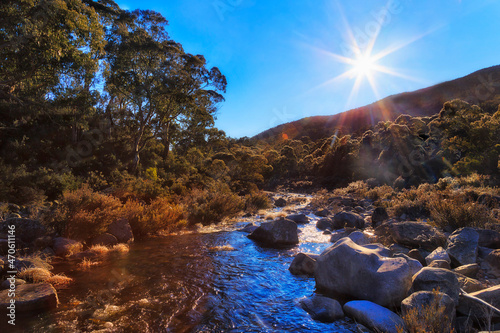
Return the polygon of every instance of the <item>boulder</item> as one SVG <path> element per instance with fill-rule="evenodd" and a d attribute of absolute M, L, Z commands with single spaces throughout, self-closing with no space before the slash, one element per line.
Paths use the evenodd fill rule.
<path fill-rule="evenodd" d="M 332 233 L 330 240 L 331 243 L 334 243 L 341 239 L 345 237 L 347 237 L 353 232 L 357 230 L 358 229 L 350 228 L 345 228 Z"/>
<path fill-rule="evenodd" d="M 293 221 L 298 224 L 305 224 L 309 222 L 309 217 L 308 217 L 304 214 L 291 214 L 286 217 L 286 219 Z"/>
<path fill-rule="evenodd" d="M 372 222 L 372 226 L 375 228 L 380 225 L 384 222 L 389 219 L 389 216 L 385 208 L 381 207 L 377 207 L 373 212 L 371 218 Z"/>
<path fill-rule="evenodd" d="M 324 230 L 328 229 L 332 230 L 334 229 L 333 224 L 333 222 L 331 218 L 326 218 L 326 217 L 317 221 L 316 226 L 319 230 Z"/>
<path fill-rule="evenodd" d="M 426 262 L 424 258 L 424 257 L 421 252 L 417 249 L 413 249 L 409 251 L 408 254 L 409 257 L 418 261 L 424 266 L 428 264 Z"/>
<path fill-rule="evenodd" d="M 345 304 L 343 308 L 346 315 L 372 330 L 376 332 L 397 333 L 399 328 L 404 328 L 405 326 L 404 322 L 398 315 L 386 308 L 369 301 L 364 300 L 362 301 L 352 301 Z"/>
<path fill-rule="evenodd" d="M 491 249 L 496 249 L 500 248 L 500 234 L 498 231 L 485 229 L 475 229 L 478 234 L 479 238 L 478 239 L 478 245 L 482 247 L 493 248 Z"/>
<path fill-rule="evenodd" d="M 375 234 L 383 239 L 385 239 L 389 242 L 416 248 L 421 248 L 432 251 L 438 247 L 446 245 L 446 239 L 445 235 L 435 228 L 424 222 L 395 222 L 393 223 L 386 223 L 381 225 L 375 229 Z"/>
<path fill-rule="evenodd" d="M 488 316 L 490 311 L 485 307 L 480 305 L 479 303 L 469 299 L 462 296 L 460 300 L 459 304 L 457 308 L 457 312 L 464 315 L 469 316 L 474 319 L 481 323 L 483 323 L 490 318 Z M 470 296 L 476 297 L 492 305 L 497 308 L 500 308 L 500 285 L 470 293 Z M 493 315 L 497 318 L 498 318 L 498 315 Z"/>
<path fill-rule="evenodd" d="M 297 228 L 297 224 L 293 221 L 286 219 L 280 219 L 274 221 L 268 222 L 264 222 L 248 236 L 249 238 L 263 243 L 269 246 L 275 246 L 294 245 L 299 243 L 298 236 Z"/>
<path fill-rule="evenodd" d="M 485 258 L 482 264 L 489 274 L 492 274 L 497 277 L 500 278 L 500 249 L 498 249 L 490 252 Z"/>
<path fill-rule="evenodd" d="M 440 268 L 451 270 L 451 267 L 449 262 L 445 260 L 433 260 L 433 261 L 429 263 L 427 267 L 431 267 Z"/>
<path fill-rule="evenodd" d="M 390 258 L 391 251 L 376 244 L 362 246 L 355 244 L 350 238 L 343 238 L 327 249 L 318 257 L 315 273 L 316 287 L 318 291 L 334 298 L 340 297 L 344 299 L 360 299 L 369 300 L 381 305 L 389 307 L 399 305 L 402 299 L 404 299 L 411 285 L 412 276 L 422 267 L 418 262 L 409 258 Z"/>
<path fill-rule="evenodd" d="M 42 225 L 39 221 L 23 218 L 9 218 L 0 224 L 0 233 L 6 234 L 10 230 L 9 227 L 13 225 L 15 226 L 15 232 L 16 238 L 22 240 L 23 242 L 30 243 L 36 239 L 45 235 L 46 235 L 47 231 L 46 227 Z"/>
<path fill-rule="evenodd" d="M 18 285 L 16 288 L 16 299 L 15 297 L 16 314 L 24 313 L 31 314 L 42 311 L 50 310 L 56 308 L 58 304 L 58 299 L 56 291 L 52 285 L 47 283 L 40 283 L 38 284 L 28 284 Z M 10 303 L 9 290 L 4 290 L 0 292 L 0 308 L 4 311 Z"/>
<path fill-rule="evenodd" d="M 60 237 L 56 237 L 54 241 L 53 249 L 57 257 L 58 256 L 65 256 L 69 254 L 80 252 L 82 250 L 83 246 L 80 242 L 66 238 Z"/>
<path fill-rule="evenodd" d="M 420 328 L 424 331 L 432 331 L 438 327 L 444 328 L 445 327 L 449 327 L 451 332 L 450 323 L 454 322 L 456 316 L 455 303 L 453 299 L 446 294 L 441 292 L 424 291 L 420 291 L 412 294 L 401 302 L 401 311 L 404 316 L 408 315 L 412 310 L 416 311 L 417 315 L 420 319 L 419 322 L 421 323 L 425 322 L 424 318 L 431 319 L 431 322 L 427 322 L 430 326 Z M 431 315 L 430 318 L 425 315 Z"/>
<path fill-rule="evenodd" d="M 35 239 L 34 243 L 35 249 L 40 250 L 44 249 L 48 247 L 52 247 L 54 242 L 54 239 L 50 236 L 43 236 L 36 239 Z"/>
<path fill-rule="evenodd" d="M 312 319 L 317 320 L 323 322 L 332 322 L 344 318 L 344 313 L 342 307 L 339 302 L 333 299 L 323 296 L 316 294 L 309 298 L 305 297 L 298 300 L 300 307 L 310 314 Z"/>
<path fill-rule="evenodd" d="M 443 260 L 447 262 L 449 265 L 451 262 L 451 260 L 446 250 L 445 251 L 442 247 L 438 247 L 425 258 L 425 260 L 428 266 L 432 261 L 439 260 Z"/>
<path fill-rule="evenodd" d="M 410 249 L 406 247 L 402 246 L 398 244 L 393 244 L 389 246 L 389 249 L 394 253 L 402 253 L 408 255 L 410 251 Z"/>
<path fill-rule="evenodd" d="M 321 217 L 326 217 L 330 215 L 331 214 L 330 210 L 325 208 L 326 209 L 321 209 L 314 212 L 314 215 Z"/>
<path fill-rule="evenodd" d="M 363 228 L 365 223 L 363 217 L 356 213 L 343 211 L 334 215 L 333 220 L 333 225 L 334 229 L 340 229 L 346 227 L 362 229 Z"/>
<path fill-rule="evenodd" d="M 300 253 L 295 256 L 288 270 L 295 275 L 301 275 L 314 276 L 314 272 L 316 267 L 316 261 L 319 255 L 316 254 Z"/>
<path fill-rule="evenodd" d="M 287 205 L 287 201 L 283 198 L 279 198 L 274 201 L 274 205 L 277 207 L 285 207 Z"/>
<path fill-rule="evenodd" d="M 121 243 L 133 242 L 134 240 L 134 236 L 129 221 L 126 219 L 121 219 L 116 221 L 115 221 L 109 225 L 107 232 L 108 233 L 116 237 L 117 241 Z"/>
<path fill-rule="evenodd" d="M 455 273 L 459 282 L 460 288 L 464 290 L 465 292 L 470 293 L 474 292 L 479 291 L 485 288 L 483 284 L 479 281 L 475 279 L 470 278 L 458 273 Z"/>
<path fill-rule="evenodd" d="M 478 244 L 479 236 L 477 232 L 472 228 L 461 228 L 452 233 L 448 238 L 447 251 L 454 264 L 457 266 L 460 266 L 475 263 L 477 259 L 478 249 Z"/>
<path fill-rule="evenodd" d="M 436 290 L 444 293 L 451 297 L 457 305 L 458 303 L 458 298 L 460 290 L 460 286 L 456 274 L 449 270 L 443 269 L 441 268 L 425 267 L 416 274 L 413 278 L 413 282 L 411 288 L 411 292 L 426 291 L 431 291 Z"/>
<path fill-rule="evenodd" d="M 475 264 L 472 264 L 461 266 L 458 267 L 453 270 L 455 273 L 461 274 L 467 277 L 473 278 L 477 278 L 476 277 L 479 271 L 480 267 L 477 263 L 473 263 Z"/>
<path fill-rule="evenodd" d="M 112 246 L 117 244 L 118 242 L 117 238 L 114 235 L 107 233 L 94 237 L 91 241 L 91 245 L 97 245 Z"/>
<path fill-rule="evenodd" d="M 367 235 L 360 231 L 356 231 L 354 232 L 353 232 L 348 236 L 352 241 L 358 245 L 366 245 L 371 243 L 370 239 L 367 236 Z"/>
<path fill-rule="evenodd" d="M 8 279 L 2 282 L 0 286 L 0 289 L 5 290 L 5 289 L 9 289 L 12 283 L 13 282 L 13 283 L 16 287 L 20 285 L 26 284 L 26 281 L 22 279 L 14 278 L 13 281 L 11 279 Z"/>

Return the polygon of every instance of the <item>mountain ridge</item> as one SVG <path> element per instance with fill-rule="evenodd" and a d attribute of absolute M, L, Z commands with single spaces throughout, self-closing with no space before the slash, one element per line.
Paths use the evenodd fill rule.
<path fill-rule="evenodd" d="M 487 111 L 496 111 L 500 102 L 500 64 L 476 71 L 463 77 L 439 83 L 435 85 L 410 92 L 405 92 L 388 96 L 371 104 L 332 115 L 322 116 L 313 116 L 282 124 L 257 134 L 253 139 L 270 141 L 280 138 L 286 138 L 293 139 L 307 136 L 314 140 L 330 136 L 338 130 L 346 134 L 364 130 L 381 121 L 393 120 L 402 114 L 407 114 L 420 117 L 431 116 L 439 112 L 443 104 L 447 101 L 455 99 L 461 99 L 473 104 L 477 104 Z"/>

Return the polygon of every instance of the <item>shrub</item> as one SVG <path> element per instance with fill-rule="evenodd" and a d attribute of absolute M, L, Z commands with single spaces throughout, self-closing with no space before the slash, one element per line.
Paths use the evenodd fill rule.
<path fill-rule="evenodd" d="M 77 240 L 83 241 L 101 234 L 105 232 L 108 226 L 120 216 L 121 203 L 116 197 L 95 192 L 86 185 L 75 191 L 65 192 L 59 205 L 54 212 L 45 217 L 55 230 L 65 237 Z"/>
<path fill-rule="evenodd" d="M 252 192 L 252 193 L 245 196 L 245 211 L 250 212 L 256 212 L 261 209 L 267 209 L 272 207 L 272 204 L 270 199 L 264 192 L 260 191 L 261 192 Z"/>
<path fill-rule="evenodd" d="M 202 190 L 193 190 L 189 199 L 188 198 L 189 208 L 189 220 L 190 224 L 202 223 L 203 225 L 207 225 L 219 222 L 224 218 L 234 216 L 243 209 L 243 202 L 241 198 L 232 192 L 230 190 L 228 186 L 224 184 L 218 184 L 208 189 Z"/>
<path fill-rule="evenodd" d="M 465 195 L 457 194 L 453 194 L 448 197 L 436 196 L 434 200 L 430 203 L 430 211 L 433 222 L 436 226 L 443 228 L 449 226 L 454 229 L 465 227 L 478 227 L 485 228 L 493 219 L 490 211 L 484 206 L 475 202 L 467 201 Z"/>

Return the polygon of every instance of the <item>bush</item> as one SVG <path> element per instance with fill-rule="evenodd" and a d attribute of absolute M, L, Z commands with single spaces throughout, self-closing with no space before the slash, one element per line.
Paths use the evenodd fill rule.
<path fill-rule="evenodd" d="M 270 199 L 264 192 L 260 191 L 258 192 L 252 192 L 252 193 L 245 196 L 245 211 L 254 213 L 261 209 L 267 209 L 272 207 L 272 204 Z"/>
<path fill-rule="evenodd" d="M 232 192 L 226 184 L 218 184 L 208 189 L 202 190 L 193 190 L 188 200 L 189 212 L 189 220 L 190 224 L 202 223 L 203 225 L 207 225 L 219 222 L 224 218 L 234 216 L 243 209 L 243 202 L 241 198 Z"/>

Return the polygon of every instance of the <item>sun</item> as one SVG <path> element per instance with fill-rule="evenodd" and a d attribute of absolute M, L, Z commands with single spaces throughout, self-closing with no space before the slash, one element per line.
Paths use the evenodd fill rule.
<path fill-rule="evenodd" d="M 361 55 L 354 59 L 353 58 L 352 66 L 354 70 L 358 76 L 368 76 L 372 75 L 375 70 L 376 72 L 376 60 L 368 55 Z"/>

